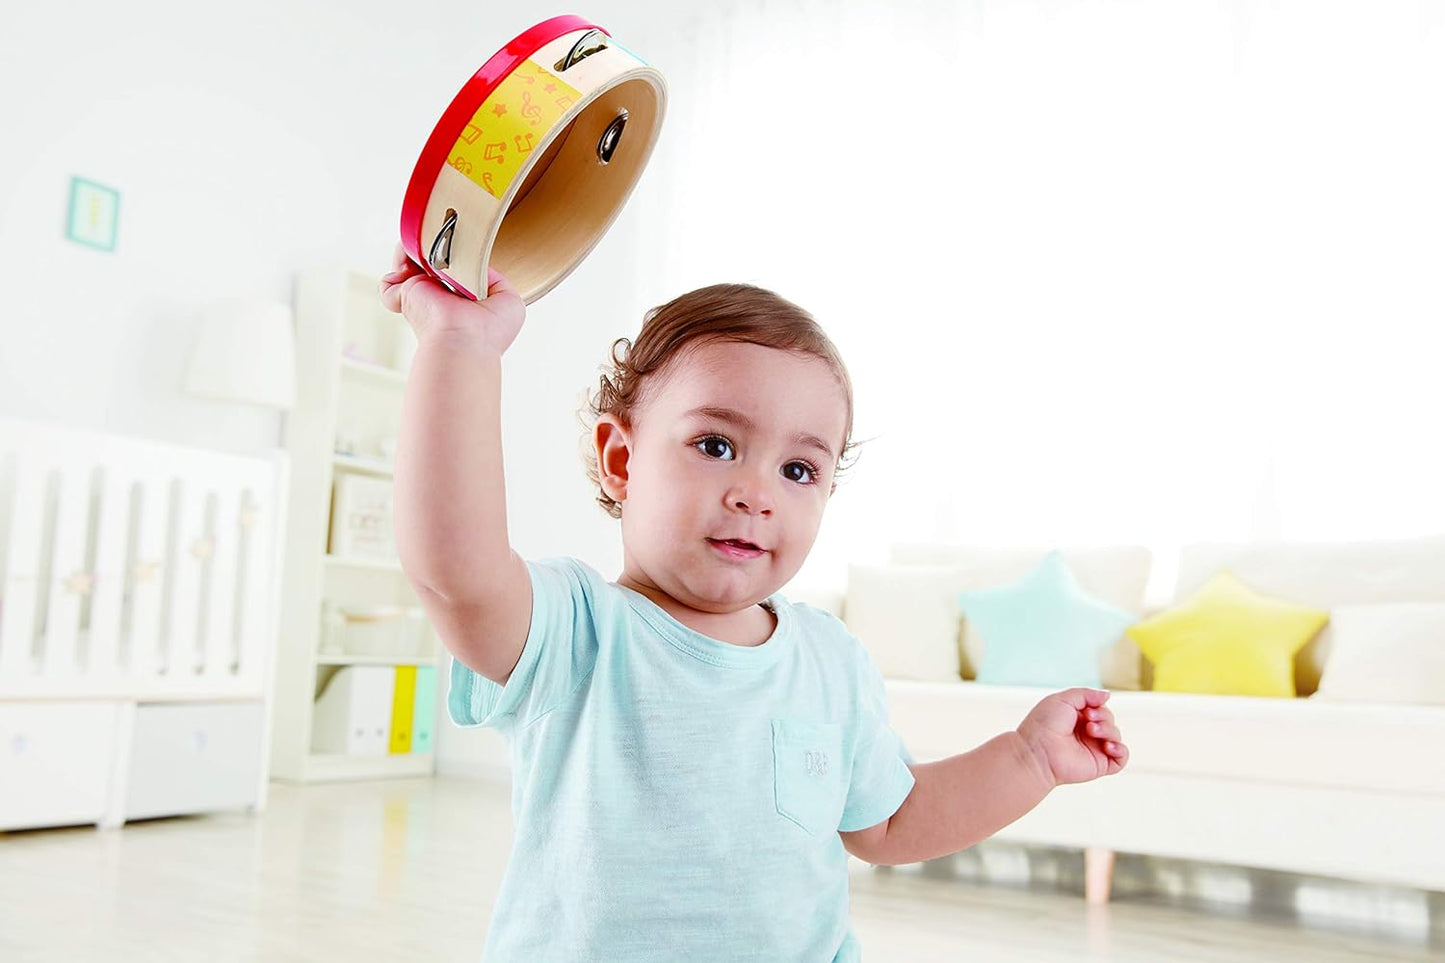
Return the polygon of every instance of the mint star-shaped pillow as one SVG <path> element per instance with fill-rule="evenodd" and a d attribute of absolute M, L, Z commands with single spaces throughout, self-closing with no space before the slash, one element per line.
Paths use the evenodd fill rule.
<path fill-rule="evenodd" d="M 1031 573 L 1015 584 L 960 593 L 958 605 L 983 642 L 984 650 L 976 681 L 995 684 L 1068 688 L 1076 686 L 1101 687 L 1100 656 L 1137 617 L 1133 614 L 1088 595 L 1078 584 L 1060 552 L 1054 550 Z"/>

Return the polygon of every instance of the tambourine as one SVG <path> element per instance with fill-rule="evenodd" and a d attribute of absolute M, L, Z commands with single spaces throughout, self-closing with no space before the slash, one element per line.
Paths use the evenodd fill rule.
<path fill-rule="evenodd" d="M 603 29 L 574 16 L 558 16 L 530 28 L 490 58 L 453 99 L 427 141 L 407 187 L 401 215 L 402 244 L 413 261 L 452 290 L 473 299 L 486 296 L 488 264 L 505 273 L 527 304 L 538 299 L 566 277 L 600 240 L 627 200 L 654 148 L 665 110 L 666 90 L 661 73 L 611 38 Z"/>

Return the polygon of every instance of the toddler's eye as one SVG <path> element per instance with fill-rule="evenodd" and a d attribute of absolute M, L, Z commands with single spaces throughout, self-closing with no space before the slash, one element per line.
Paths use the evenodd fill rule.
<path fill-rule="evenodd" d="M 696 448 L 709 457 L 721 460 L 731 460 L 734 456 L 732 445 L 728 440 L 720 436 L 706 436 L 693 444 Z"/>
<path fill-rule="evenodd" d="M 804 462 L 795 461 L 784 465 L 781 471 L 784 477 L 791 481 L 803 484 L 811 484 L 816 478 L 816 469 Z"/>

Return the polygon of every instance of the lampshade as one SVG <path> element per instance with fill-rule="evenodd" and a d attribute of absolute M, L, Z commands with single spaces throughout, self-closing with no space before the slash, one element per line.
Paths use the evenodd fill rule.
<path fill-rule="evenodd" d="M 186 375 L 185 392 L 194 396 L 266 406 L 279 409 L 289 409 L 295 401 L 295 374 L 294 343 L 291 309 L 285 304 L 262 300 L 234 299 L 212 303 L 202 313 L 199 334 Z"/>

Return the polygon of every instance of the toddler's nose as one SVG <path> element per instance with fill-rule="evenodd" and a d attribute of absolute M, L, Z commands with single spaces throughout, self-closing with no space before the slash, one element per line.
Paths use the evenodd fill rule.
<path fill-rule="evenodd" d="M 772 510 L 772 498 L 767 494 L 765 485 L 756 482 L 736 484 L 728 493 L 727 501 L 731 508 L 749 514 L 770 515 Z"/>
<path fill-rule="evenodd" d="M 741 511 L 751 514 L 760 514 L 767 515 L 771 513 L 771 509 L 766 507 L 755 509 L 746 501 L 739 499 L 734 502 L 734 508 Z"/>

